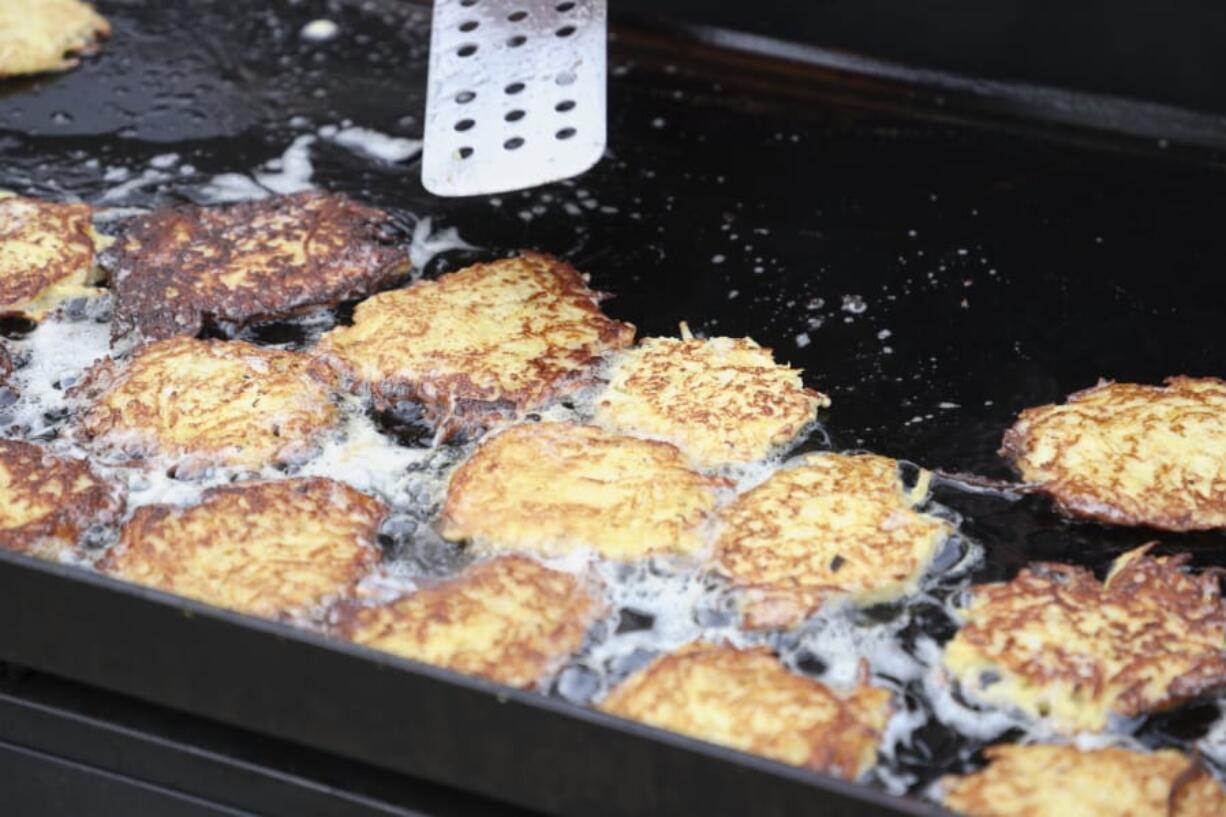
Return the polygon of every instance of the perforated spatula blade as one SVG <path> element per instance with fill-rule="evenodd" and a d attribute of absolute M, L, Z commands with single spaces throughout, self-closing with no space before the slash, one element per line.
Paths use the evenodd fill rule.
<path fill-rule="evenodd" d="M 605 0 L 435 0 L 433 19 L 422 171 L 425 189 L 439 196 L 463 196 L 498 193 L 543 185 L 580 174 L 599 161 L 606 145 L 606 74 L 607 10 Z"/>

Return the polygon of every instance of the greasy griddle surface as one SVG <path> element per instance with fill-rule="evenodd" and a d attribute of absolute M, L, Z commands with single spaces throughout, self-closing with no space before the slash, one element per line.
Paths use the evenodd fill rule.
<path fill-rule="evenodd" d="M 682 319 L 698 332 L 751 336 L 806 372 L 806 382 L 834 399 L 826 423 L 835 448 L 863 448 L 937 469 L 1009 476 L 995 450 L 1016 412 L 1091 385 L 1101 376 L 1152 383 L 1173 374 L 1220 375 L 1226 237 L 1220 227 L 1226 180 L 1218 157 L 1189 154 L 1171 146 L 1106 140 L 1002 121 L 981 124 L 966 102 L 812 71 L 777 72 L 751 60 L 718 57 L 626 29 L 614 45 L 610 92 L 610 157 L 580 180 L 525 193 L 467 200 L 433 200 L 420 188 L 418 164 L 380 165 L 323 142 L 314 147 L 315 184 L 453 226 L 479 250 L 446 252 L 426 270 L 431 275 L 520 247 L 552 251 L 593 274 L 593 288 L 617 293 L 605 309 L 648 334 L 673 334 Z M 190 186 L 215 173 L 249 169 L 281 153 L 304 129 L 290 124 L 296 115 L 318 126 L 348 120 L 392 134 L 418 136 L 423 108 L 428 9 L 392 2 L 279 3 L 239 16 L 223 4 L 180 0 L 172 8 L 101 2 L 117 29 L 103 56 L 68 75 L 0 85 L 0 186 L 52 197 L 75 193 L 97 203 L 113 185 L 91 161 L 142 169 L 153 156 L 175 151 L 196 172 L 149 184 L 123 201 L 148 204 L 188 199 Z M 1151 532 L 1068 523 L 1037 497 L 1016 502 L 938 487 L 937 498 L 966 515 L 963 530 L 986 544 L 988 557 L 976 580 L 1008 578 L 1029 560 L 1068 561 L 1102 571 L 1114 556 L 1153 537 Z M 928 779 L 956 765 L 962 739 L 940 726 L 921 731 L 921 747 L 901 760 Z M 1200 735 L 1212 706 L 1153 720 L 1142 735 L 1154 745 L 1186 745 Z M 1226 563 L 1226 536 L 1171 534 L 1159 550 L 1191 550 L 1195 566 Z M 300 26 L 319 15 L 339 21 L 342 38 L 320 46 L 299 40 Z M 934 611 L 915 624 L 944 636 L 951 625 Z"/>

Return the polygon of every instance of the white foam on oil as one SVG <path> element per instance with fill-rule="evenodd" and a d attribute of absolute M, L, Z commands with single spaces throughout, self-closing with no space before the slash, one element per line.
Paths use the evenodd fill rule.
<path fill-rule="evenodd" d="M 368 128 L 356 126 L 339 127 L 334 125 L 327 125 L 319 129 L 319 135 L 325 139 L 365 157 L 388 163 L 396 163 L 405 161 L 420 153 L 422 149 L 421 140 L 393 136 Z"/>
<path fill-rule="evenodd" d="M 194 191 L 204 203 L 221 204 L 262 199 L 274 194 L 288 194 L 315 189 L 312 180 L 314 169 L 310 149 L 316 140 L 316 136 L 308 134 L 296 137 L 280 156 L 268 161 L 248 174 L 231 172 L 216 175 Z"/>

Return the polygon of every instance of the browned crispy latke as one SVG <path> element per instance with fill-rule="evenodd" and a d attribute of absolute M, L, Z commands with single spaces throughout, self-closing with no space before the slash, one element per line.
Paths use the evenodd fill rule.
<path fill-rule="evenodd" d="M 590 626 L 607 611 L 605 605 L 589 582 L 549 568 L 526 556 L 509 555 L 478 563 L 456 577 L 422 589 L 389 604 L 373 607 L 352 607 L 342 612 L 338 633 L 361 644 L 467 674 L 478 675 L 509 686 L 532 689 L 580 647 Z"/>
<path fill-rule="evenodd" d="M 124 503 L 119 493 L 94 472 L 86 461 L 53 455 L 36 444 L 0 438 L 0 547 L 53 560 L 60 559 L 72 554 L 82 533 L 93 524 L 113 524 L 122 512 Z"/>
<path fill-rule="evenodd" d="M 599 707 L 606 712 L 715 743 L 849 779 L 857 779 L 874 764 L 881 735 L 892 709 L 889 691 L 862 683 L 848 694 L 840 694 L 817 681 L 792 673 L 764 647 L 743 649 L 694 642 L 658 659 L 614 689 Z"/>
<path fill-rule="evenodd" d="M 1199 530 L 1226 527 L 1226 382 L 1212 378 L 1173 377 L 1163 387 L 1105 382 L 1070 396 L 1065 405 L 1049 405 L 1025 410 L 1005 436 L 1002 453 L 1011 458 L 1025 480 L 1051 496 L 1066 513 L 1115 524 L 1147 526 L 1174 531 Z"/>
<path fill-rule="evenodd" d="M 365 295 L 402 277 L 411 269 L 408 249 L 394 244 L 386 212 L 358 204 L 342 194 L 312 191 L 217 207 L 184 206 L 156 211 L 130 221 L 117 248 L 117 267 L 113 287 L 118 301 L 111 334 L 118 339 L 135 330 L 145 340 L 198 334 L 206 323 L 237 327 L 264 320 L 289 317 L 309 309 Z"/>
<path fill-rule="evenodd" d="M 106 246 L 110 240 L 95 232 L 92 226 L 92 211 L 89 205 L 51 202 L 0 193 L 0 315 L 24 317 L 33 320 L 41 320 L 65 299 L 97 293 L 92 287 L 101 277 L 96 262 L 96 252 Z"/>
<path fill-rule="evenodd" d="M 488 439 L 452 475 L 438 529 L 447 540 L 468 540 L 479 546 L 499 550 L 524 550 L 558 555 L 586 547 L 612 559 L 636 559 L 655 553 L 692 553 L 704 546 L 703 530 L 727 481 L 705 477 L 691 470 L 682 454 L 670 444 L 614 435 L 595 428 L 565 423 L 540 423 L 512 427 Z"/>
<path fill-rule="evenodd" d="M 79 0 L 3 0 L 0 4 L 0 77 L 69 70 L 79 63 L 78 56 L 91 54 L 98 49 L 98 40 L 111 34 L 110 24 L 89 5 Z"/>
<path fill-rule="evenodd" d="M 1169 749 L 1146 753 L 1114 747 L 1083 751 L 1071 746 L 1043 745 L 1000 745 L 984 750 L 991 765 L 972 774 L 943 778 L 944 806 L 971 817 L 1136 817 L 1220 817 L 1226 813 L 1226 794 L 1216 780 L 1181 752 Z"/>
<path fill-rule="evenodd" d="M 85 442 L 97 449 L 116 450 L 131 456 L 163 455 L 177 461 L 186 472 L 215 464 L 254 468 L 301 458 L 314 449 L 319 434 L 337 424 L 340 414 L 334 402 L 334 375 L 305 354 L 259 347 L 241 342 L 176 338 L 140 346 L 126 366 L 107 360 L 93 366 L 76 392 L 89 396 L 92 402 L 78 425 Z"/>
<path fill-rule="evenodd" d="M 357 581 L 378 563 L 377 531 L 388 511 L 383 503 L 340 482 L 322 478 L 295 478 L 268 482 L 242 483 L 208 489 L 199 504 L 186 508 L 158 505 L 139 507 L 122 529 L 119 542 L 99 563 L 99 569 L 117 577 L 251 615 L 281 617 L 303 612 L 349 592 Z"/>
<path fill-rule="evenodd" d="M 1220 596 L 1218 571 L 1208 571 L 1196 577 L 1184 571 L 1188 556 L 1149 557 L 1147 545 L 1120 556 L 1103 584 L 1086 568 L 1059 564 L 1034 564 L 1009 582 L 974 586 L 970 602 L 961 613 L 965 623 L 944 651 L 944 666 L 973 698 L 1038 717 L 1050 717 L 1055 728 L 1064 733 L 1105 730 L 1112 715 L 1131 717 L 1166 710 L 1194 698 L 1226 688 L 1226 608 Z"/>
<path fill-rule="evenodd" d="M 598 308 L 599 295 L 588 288 L 585 277 L 568 264 L 546 255 L 524 252 L 519 257 L 482 264 L 370 298 L 357 306 L 352 327 L 340 327 L 327 333 L 317 347 L 320 354 L 337 363 L 359 384 L 369 388 L 377 407 L 386 408 L 408 400 L 424 403 L 428 418 L 447 433 L 482 428 L 540 407 L 591 382 L 591 367 L 607 352 L 633 343 L 634 326 L 608 319 Z"/>
<path fill-rule="evenodd" d="M 851 456 L 825 453 L 806 456 L 795 466 L 782 469 L 720 511 L 723 524 L 716 546 L 716 569 L 744 591 L 741 608 L 746 628 L 793 627 L 818 609 L 829 598 L 848 595 L 855 603 L 865 605 L 889 601 L 912 591 L 952 528 L 946 521 L 913 510 L 927 495 L 927 472 L 911 492 L 905 490 L 896 460 L 873 455 Z"/>
<path fill-rule="evenodd" d="M 830 404 L 829 398 L 803 386 L 799 371 L 775 362 L 770 349 L 758 346 L 752 339 L 719 337 L 708 339 L 647 338 L 615 363 L 609 384 L 597 402 L 595 421 L 610 430 L 642 434 L 672 442 L 689 455 L 702 468 L 760 460 L 789 442 L 815 419 L 819 408 Z"/>

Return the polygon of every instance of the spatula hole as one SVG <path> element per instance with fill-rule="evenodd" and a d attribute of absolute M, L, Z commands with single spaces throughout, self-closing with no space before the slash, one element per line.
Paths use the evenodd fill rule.
<path fill-rule="evenodd" d="M 476 44 L 469 43 L 462 46 L 456 51 L 457 55 L 463 58 L 471 56 L 477 52 L 478 48 Z"/>
<path fill-rule="evenodd" d="M 567 99 L 560 102 L 555 106 L 555 111 L 562 113 L 568 112 L 572 110 L 576 107 L 576 101 Z"/>
<path fill-rule="evenodd" d="M 471 91 L 466 90 L 460 92 L 456 95 L 455 100 L 458 104 L 466 104 L 472 101 L 476 98 L 476 93 Z"/>
<path fill-rule="evenodd" d="M 475 124 L 475 121 L 471 119 L 462 119 L 455 124 L 454 129 L 459 132 L 469 131 Z"/>
<path fill-rule="evenodd" d="M 520 137 L 514 137 L 504 141 L 504 148 L 509 151 L 516 150 L 523 146 L 525 140 Z"/>
<path fill-rule="evenodd" d="M 577 29 L 573 26 L 564 26 L 556 31 L 555 34 L 560 38 L 565 38 L 574 34 Z"/>
<path fill-rule="evenodd" d="M 508 15 L 507 19 L 512 22 L 518 22 L 523 20 L 528 16 L 527 11 L 520 10 L 512 13 Z"/>
<path fill-rule="evenodd" d="M 519 35 L 508 38 L 507 45 L 512 48 L 517 48 L 525 44 L 527 39 L 525 36 Z"/>
<path fill-rule="evenodd" d="M 523 91 L 526 86 L 520 82 L 515 82 L 506 86 L 504 90 L 506 94 L 511 95 L 517 94 Z"/>
<path fill-rule="evenodd" d="M 479 27 L 479 22 L 475 20 L 469 20 L 460 24 L 459 29 L 462 32 L 471 32 Z"/>
<path fill-rule="evenodd" d="M 475 6 L 478 0 L 460 0 L 460 5 L 464 7 L 470 7 Z"/>
<path fill-rule="evenodd" d="M 461 159 L 467 159 L 473 155 L 474 151 L 475 150 L 471 147 L 466 146 L 459 149 L 458 154 Z"/>
<path fill-rule="evenodd" d="M 556 138 L 560 140 L 566 140 L 571 138 L 576 135 L 576 129 L 567 127 L 560 130 L 556 134 Z"/>
<path fill-rule="evenodd" d="M 504 117 L 507 122 L 516 122 L 524 118 L 526 111 L 519 109 L 515 109 L 508 112 Z"/>
<path fill-rule="evenodd" d="M 569 12 L 575 8 L 575 2 L 562 2 L 555 6 L 555 9 L 559 12 Z"/>

